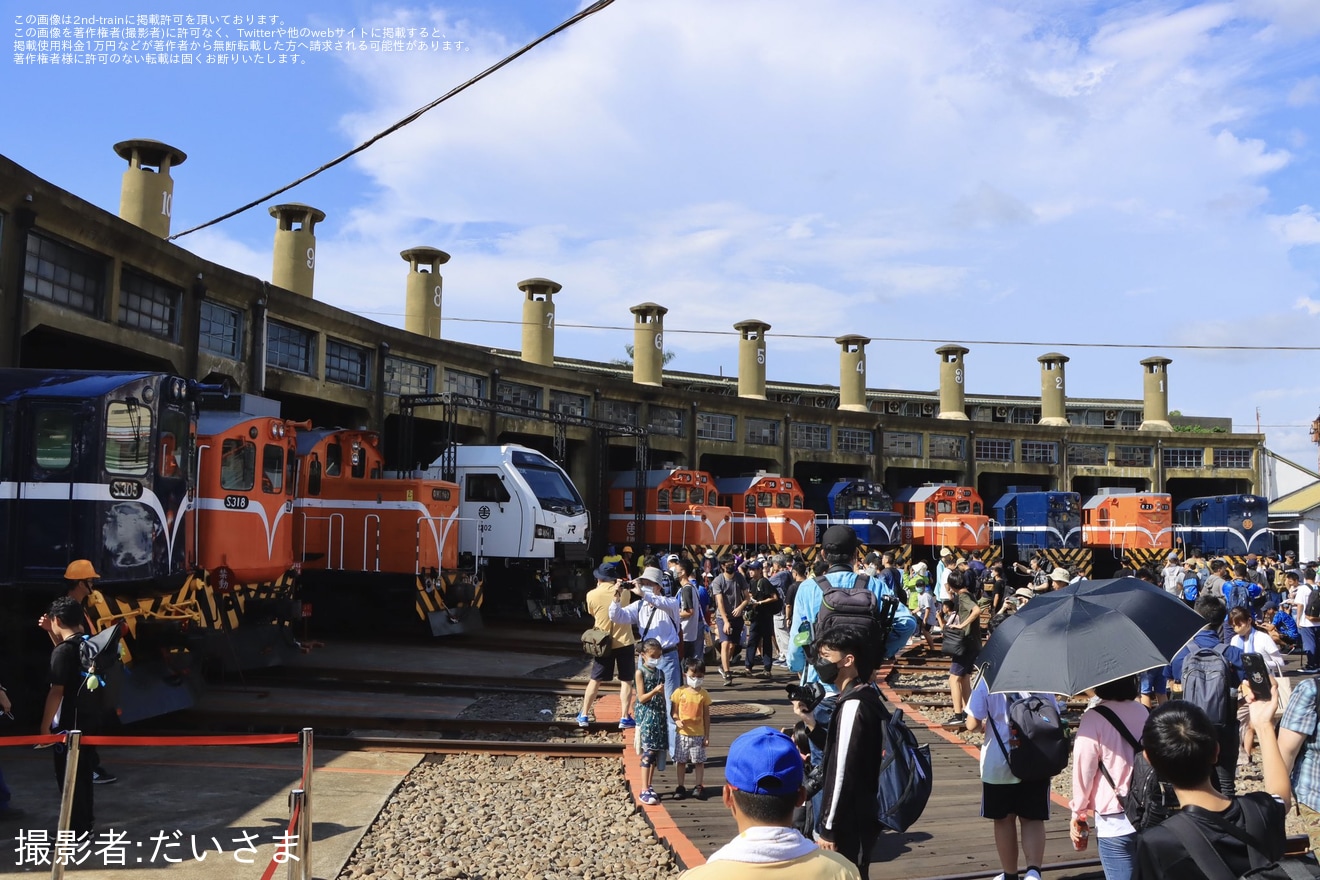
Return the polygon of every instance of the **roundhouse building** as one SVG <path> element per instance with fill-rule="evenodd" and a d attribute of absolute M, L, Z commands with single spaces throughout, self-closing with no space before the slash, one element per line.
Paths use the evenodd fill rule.
<path fill-rule="evenodd" d="M 649 467 L 671 462 L 728 477 L 762 470 L 797 477 L 812 499 L 820 499 L 839 477 L 869 478 L 895 488 L 949 480 L 974 487 L 991 501 L 1015 484 L 1092 493 L 1105 486 L 1168 492 L 1175 498 L 1258 491 L 1263 436 L 1233 432 L 1229 419 L 1189 420 L 1224 432 L 1177 432 L 1183 420 L 1169 416 L 1170 360 L 1158 357 L 1134 362 L 1126 384 L 1141 398 L 1075 399 L 1066 397 L 1063 354 L 1039 353 L 1040 397 L 966 393 L 967 371 L 975 372 L 975 353 L 953 341 L 931 353 L 931 390 L 872 389 L 865 384 L 866 336 L 840 336 L 841 384 L 813 386 L 774 382 L 774 328 L 754 316 L 729 327 L 729 347 L 738 349 L 738 378 L 663 370 L 663 322 L 669 309 L 657 303 L 619 304 L 619 319 L 632 312 L 636 356 L 632 367 L 563 357 L 555 353 L 555 299 L 572 295 L 572 278 L 509 280 L 509 316 L 522 305 L 523 351 L 486 348 L 443 337 L 440 267 L 450 255 L 425 242 L 399 242 L 404 260 L 393 294 L 408 309 L 407 330 L 381 324 L 315 299 L 316 230 L 334 222 L 315 207 L 293 203 L 273 207 L 272 280 L 263 280 L 205 260 L 166 240 L 180 149 L 140 139 L 115 146 L 127 161 L 119 217 L 88 203 L 0 157 L 0 366 L 168 370 L 207 381 L 228 379 L 240 390 L 279 400 L 285 416 L 325 425 L 367 426 L 383 431 L 396 466 L 429 462 L 447 435 L 443 407 L 420 408 L 411 422 L 412 447 L 399 446 L 399 395 L 456 392 L 484 403 L 454 409 L 455 433 L 465 443 L 515 442 L 538 448 L 562 462 L 602 523 L 608 472 L 635 468 L 639 442 Z M 611 431 L 601 423 L 631 426 L 632 432 Z"/>

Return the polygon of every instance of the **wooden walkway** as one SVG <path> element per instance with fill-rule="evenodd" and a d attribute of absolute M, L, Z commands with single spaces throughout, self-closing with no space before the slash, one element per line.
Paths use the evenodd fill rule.
<path fill-rule="evenodd" d="M 872 880 L 915 880 L 919 878 L 992 877 L 1000 872 L 990 822 L 979 817 L 980 785 L 976 750 L 954 735 L 927 724 L 927 719 L 912 708 L 897 702 L 892 693 L 886 695 L 888 705 L 902 707 L 917 738 L 931 746 L 936 787 L 921 820 L 905 834 L 882 834 L 869 875 Z M 795 721 L 783 689 L 790 679 L 787 671 L 778 669 L 773 683 L 757 677 L 736 676 L 734 686 L 724 687 L 717 672 L 707 672 L 715 705 L 705 783 L 708 794 L 704 801 L 672 799 L 677 777 L 672 765 L 656 775 L 654 785 L 662 800 L 658 807 L 642 807 L 647 816 L 688 866 L 698 864 L 737 834 L 736 826 L 720 798 L 725 757 L 734 738 L 755 726 L 791 727 Z M 1052 877 L 1100 877 L 1094 846 L 1087 852 L 1075 853 L 1068 838 L 1067 807 L 1058 798 L 1047 826 L 1046 873 Z M 749 718 L 744 715 L 721 719 L 722 705 L 746 702 L 772 711 L 767 717 Z M 640 790 L 641 775 L 634 752 L 627 749 L 627 775 L 635 793 Z M 598 701 L 598 718 L 617 717 L 617 690 L 612 700 Z"/>

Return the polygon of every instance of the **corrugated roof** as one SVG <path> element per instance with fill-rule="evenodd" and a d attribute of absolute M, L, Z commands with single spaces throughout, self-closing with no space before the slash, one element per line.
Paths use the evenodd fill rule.
<path fill-rule="evenodd" d="M 1270 504 L 1270 516 L 1289 515 L 1298 515 L 1320 506 L 1320 481 L 1316 481 L 1300 489 L 1282 496 Z"/>

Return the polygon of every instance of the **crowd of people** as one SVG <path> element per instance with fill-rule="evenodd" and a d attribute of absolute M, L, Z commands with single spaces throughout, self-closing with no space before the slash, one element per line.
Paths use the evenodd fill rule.
<path fill-rule="evenodd" d="M 888 711 L 872 678 L 881 661 L 902 651 L 943 652 L 950 655 L 949 686 L 955 713 L 945 726 L 983 732 L 981 816 L 991 820 L 1002 880 L 1037 880 L 1045 854 L 1045 823 L 1050 813 L 1050 778 L 1018 779 L 1007 763 L 1011 708 L 1033 697 L 1062 711 L 1059 694 L 991 693 L 976 673 L 977 654 L 992 630 L 1035 598 L 1080 580 L 1080 573 L 1038 558 L 1009 567 L 945 550 L 936 559 L 897 561 L 887 553 L 862 554 L 851 528 L 827 529 L 815 565 L 785 553 L 655 557 L 638 562 L 630 579 L 617 564 L 601 566 L 588 605 L 598 625 L 615 627 L 611 655 L 596 661 L 578 723 L 588 724 L 598 686 L 617 670 L 626 730 L 634 727 L 647 784 L 638 799 L 658 804 L 652 773 L 668 759 L 679 764 L 679 783 L 671 797 L 703 796 L 710 698 L 705 686 L 707 667 L 728 687 L 741 675 L 800 682 L 792 701 L 796 728 L 751 730 L 731 745 L 722 797 L 741 834 L 690 878 L 756 877 L 791 867 L 794 877 L 864 878 L 881 826 L 874 818 L 877 768 Z M 1239 563 L 1171 553 L 1164 565 L 1117 571 L 1166 590 L 1193 608 L 1206 624 L 1168 666 L 1097 686 L 1073 738 L 1069 835 L 1079 851 L 1088 847 L 1093 832 L 1106 879 L 1205 876 L 1188 833 L 1207 839 L 1235 875 L 1283 856 L 1283 813 L 1295 795 L 1301 809 L 1320 810 L 1320 720 L 1316 678 L 1285 675 L 1287 654 L 1303 653 L 1303 672 L 1317 671 L 1316 613 L 1305 613 L 1315 585 L 1315 567 L 1298 565 L 1294 555 L 1250 557 Z M 897 607 L 882 646 L 869 645 L 856 629 L 821 624 L 827 592 L 866 590 Z M 1130 819 L 1134 782 L 1146 785 L 1158 779 L 1180 819 Z M 1265 791 L 1238 796 L 1234 782 L 1239 761 L 1260 761 Z M 1247 687 L 1246 655 L 1262 657 L 1271 678 L 1268 699 Z M 1199 696 L 1211 662 L 1223 667 L 1207 677 L 1222 691 L 1217 700 Z M 631 665 L 637 640 L 644 644 L 642 669 Z M 1183 686 L 1184 698 L 1169 700 L 1170 683 Z M 696 774 L 691 792 L 683 786 L 688 765 Z"/>

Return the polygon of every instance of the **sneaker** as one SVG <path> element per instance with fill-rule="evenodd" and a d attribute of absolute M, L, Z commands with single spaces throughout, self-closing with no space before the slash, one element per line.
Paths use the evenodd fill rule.
<path fill-rule="evenodd" d="M 1032 868 L 1027 870 L 1023 876 L 1023 880 L 1043 880 L 1038 869 Z"/>
<path fill-rule="evenodd" d="M 733 686 L 734 683 L 732 675 L 724 675 L 724 686 Z"/>
<path fill-rule="evenodd" d="M 682 800 L 686 798 L 688 794 L 687 790 L 684 786 L 680 785 L 675 788 L 674 795 L 674 800 Z"/>
<path fill-rule="evenodd" d="M 633 717 L 629 716 L 625 716 L 618 722 L 618 728 L 621 730 L 626 730 L 635 728 L 635 721 Z"/>
<path fill-rule="evenodd" d="M 705 789 L 703 785 L 698 785 L 693 788 L 692 793 L 693 797 L 698 800 L 704 800 L 706 795 Z"/>
<path fill-rule="evenodd" d="M 111 784 L 118 781 L 116 776 L 102 768 L 97 767 L 92 771 L 92 782 L 95 784 Z"/>
<path fill-rule="evenodd" d="M 576 716 L 576 721 L 579 727 L 584 729 L 588 728 L 591 722 L 590 717 L 586 714 L 580 714 Z"/>
<path fill-rule="evenodd" d="M 941 725 L 946 728 L 960 728 L 966 725 L 966 712 L 956 714 L 946 721 Z"/>
<path fill-rule="evenodd" d="M 639 800 L 642 804 L 651 806 L 659 804 L 660 800 L 659 797 L 652 788 L 648 788 L 639 795 Z"/>

